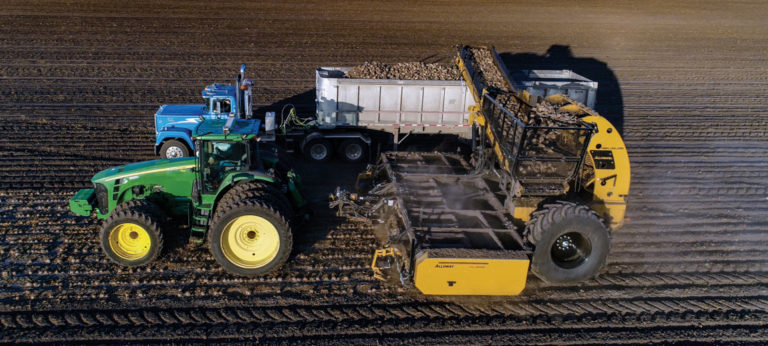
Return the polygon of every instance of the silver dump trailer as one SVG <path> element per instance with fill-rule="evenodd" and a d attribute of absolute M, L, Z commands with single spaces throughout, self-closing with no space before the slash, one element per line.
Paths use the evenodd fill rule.
<path fill-rule="evenodd" d="M 469 107 L 475 104 L 473 96 L 464 80 L 404 80 L 382 79 L 354 79 L 345 77 L 352 68 L 342 67 L 321 67 L 316 70 L 316 114 L 311 126 L 301 126 L 285 129 L 278 137 L 280 144 L 290 152 L 299 151 L 312 161 L 325 161 L 336 155 L 349 162 L 358 162 L 375 156 L 377 151 L 393 144 L 395 151 L 401 138 L 412 133 L 433 133 L 454 134 L 467 138 L 471 138 L 471 128 Z M 499 61 L 494 50 L 494 57 L 511 87 L 517 90 L 525 90 L 534 95 L 547 96 L 557 93 L 566 94 L 577 101 L 593 107 L 598 84 L 567 70 L 538 70 L 514 72 L 510 73 Z M 392 133 L 393 137 L 381 136 L 381 133 Z M 394 143 L 384 143 L 392 138 Z"/>
<path fill-rule="evenodd" d="M 342 126 L 355 126 L 395 133 L 449 133 L 469 137 L 470 133 L 469 114 L 468 107 L 475 104 L 473 97 L 464 81 L 428 80 L 354 79 L 344 77 L 350 68 L 338 67 L 323 67 L 316 70 L 316 92 L 317 122 L 327 127 Z M 556 94 L 563 94 L 593 109 L 597 91 L 597 83 L 569 70 L 525 70 L 509 72 L 502 68 L 513 88 L 517 90 L 524 90 L 533 95 L 545 97 Z"/>
<path fill-rule="evenodd" d="M 474 99 L 463 80 L 402 80 L 380 79 L 352 79 L 344 77 L 351 68 L 337 67 L 323 67 L 316 70 L 316 84 L 317 122 L 330 126 L 357 126 L 394 133 L 403 132 L 444 133 L 468 134 L 470 125 L 468 108 L 474 104 Z"/>

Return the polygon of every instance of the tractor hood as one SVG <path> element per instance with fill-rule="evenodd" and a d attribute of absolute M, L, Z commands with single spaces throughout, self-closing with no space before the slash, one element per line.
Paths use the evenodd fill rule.
<path fill-rule="evenodd" d="M 177 105 L 164 105 L 160 107 L 156 114 L 162 116 L 199 116 L 204 114 L 204 105 L 200 104 L 199 105 L 191 104 L 179 104 Z"/>
<path fill-rule="evenodd" d="M 114 167 L 99 172 L 90 180 L 94 183 L 101 183 L 107 181 L 125 178 L 129 180 L 135 179 L 143 175 L 151 173 L 166 172 L 181 170 L 186 170 L 194 168 L 195 164 L 195 157 L 180 157 L 182 158 L 164 159 L 140 162 Z"/>

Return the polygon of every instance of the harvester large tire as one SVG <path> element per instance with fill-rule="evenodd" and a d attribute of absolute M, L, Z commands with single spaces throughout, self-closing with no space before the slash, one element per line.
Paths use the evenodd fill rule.
<path fill-rule="evenodd" d="M 163 235 L 162 230 L 165 218 L 161 210 L 152 202 L 145 200 L 132 200 L 118 205 L 110 216 L 104 223 L 100 232 L 100 240 L 102 248 L 109 259 L 124 266 L 139 266 L 148 264 L 158 258 L 163 248 Z"/>
<path fill-rule="evenodd" d="M 583 205 L 569 202 L 557 202 L 559 203 L 544 206 L 541 210 L 534 212 L 531 219 L 526 225 L 525 233 L 527 240 L 535 247 L 531 265 L 531 271 L 547 283 L 570 283 L 582 281 L 595 276 L 604 265 L 609 249 L 609 232 L 597 213 Z"/>
<path fill-rule="evenodd" d="M 265 275 L 277 270 L 287 261 L 292 249 L 292 234 L 290 225 L 282 215 L 270 204 L 255 198 L 246 198 L 234 203 L 228 204 L 218 209 L 212 221 L 208 237 L 209 248 L 216 261 L 227 271 L 234 274 L 251 277 Z"/>

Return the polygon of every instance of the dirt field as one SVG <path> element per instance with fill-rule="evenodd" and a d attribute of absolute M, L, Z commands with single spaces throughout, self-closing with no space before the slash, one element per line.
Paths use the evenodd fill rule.
<path fill-rule="evenodd" d="M 389 1 L 366 3 L 289 2 L 254 4 L 190 1 L 173 4 L 151 1 L 123 2 L 6 0 L 0 4 L 0 297 L 0 342 L 204 342 L 229 342 L 256 339 L 263 342 L 360 343 L 539 343 L 768 342 L 768 136 L 767 5 L 751 1 L 682 3 L 662 1 L 626 2 L 619 6 L 595 1 L 483 2 L 482 6 L 452 2 Z M 147 268 L 127 269 L 111 264 L 102 254 L 97 239 L 98 221 L 69 214 L 67 201 L 77 189 L 87 187 L 94 172 L 119 164 L 155 158 L 153 114 L 159 104 L 199 102 L 201 87 L 214 81 L 232 83 L 239 64 L 247 63 L 259 112 L 289 101 L 311 110 L 316 66 L 354 66 L 370 60 L 393 64 L 401 61 L 448 62 L 454 44 L 494 44 L 509 65 L 569 68 L 600 82 L 599 110 L 620 126 L 630 153 L 633 177 L 626 227 L 614 232 L 607 267 L 598 278 L 579 285 L 548 286 L 532 276 L 521 297 L 462 300 L 421 296 L 373 280 L 368 267 L 376 242 L 370 230 L 336 219 L 325 207 L 324 196 L 338 183 L 351 183 L 357 166 L 331 164 L 309 176 L 318 212 L 313 222 L 297 234 L 295 255 L 282 271 L 266 278 L 242 279 L 224 273 L 205 249 L 178 248 Z"/>

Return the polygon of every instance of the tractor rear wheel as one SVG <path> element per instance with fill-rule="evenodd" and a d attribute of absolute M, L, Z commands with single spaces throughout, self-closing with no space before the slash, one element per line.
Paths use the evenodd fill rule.
<path fill-rule="evenodd" d="M 292 249 L 292 234 L 290 226 L 284 217 L 272 206 L 266 202 L 255 198 L 246 198 L 235 203 L 225 205 L 218 209 L 211 223 L 211 229 L 208 234 L 208 240 L 211 253 L 219 264 L 226 270 L 231 273 L 244 276 L 258 276 L 268 274 L 278 269 L 287 261 Z"/>
<path fill-rule="evenodd" d="M 105 222 L 100 232 L 100 240 L 102 248 L 109 259 L 124 266 L 138 266 L 147 264 L 155 260 L 161 253 L 163 245 L 162 225 L 165 219 L 163 214 L 154 203 L 144 200 L 132 200 L 119 205 Z"/>
<path fill-rule="evenodd" d="M 274 208 L 284 217 L 293 224 L 295 214 L 291 203 L 286 196 L 275 187 L 268 182 L 256 180 L 251 180 L 238 183 L 223 195 L 216 205 L 217 210 L 238 202 L 244 199 L 251 198 L 270 204 Z"/>
<path fill-rule="evenodd" d="M 555 204 L 547 205 L 540 210 L 533 213 L 531 220 L 527 223 L 525 232 L 526 238 L 535 248 L 531 264 L 531 271 L 544 281 L 552 283 L 570 283 L 582 281 L 595 276 L 604 265 L 609 249 L 609 231 L 596 213 L 584 205 L 562 201 Z"/>

